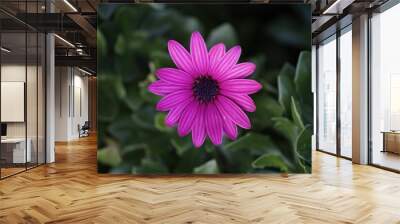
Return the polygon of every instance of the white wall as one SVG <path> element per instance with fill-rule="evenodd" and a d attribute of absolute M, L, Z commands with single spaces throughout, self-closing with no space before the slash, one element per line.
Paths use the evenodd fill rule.
<path fill-rule="evenodd" d="M 83 125 L 85 121 L 88 121 L 88 78 L 81 72 L 78 69 L 70 67 L 56 67 L 56 76 L 55 107 L 55 141 L 68 141 L 79 138 L 78 125 Z"/>
<path fill-rule="evenodd" d="M 45 139 L 44 140 L 45 132 L 44 103 L 45 95 L 44 97 L 45 90 L 43 89 L 44 85 L 42 67 L 22 64 L 18 63 L 6 63 L 1 66 L 2 86 L 6 82 L 23 82 L 26 86 L 26 99 L 21 102 L 20 101 L 21 107 L 15 108 L 6 107 L 2 101 L 2 108 L 1 106 L 2 113 L 22 113 L 22 120 L 15 122 L 5 122 L 7 125 L 7 138 L 24 138 L 26 135 L 29 140 L 31 150 L 32 159 L 31 161 L 36 162 L 37 157 L 39 159 L 38 163 L 44 163 Z M 2 99 L 7 98 L 7 93 L 2 88 Z M 25 92 L 24 86 L 20 89 L 18 94 L 24 94 Z M 26 111 L 26 121 L 24 116 Z"/>
<path fill-rule="evenodd" d="M 68 109 L 69 105 L 68 104 L 69 97 L 68 94 L 69 89 L 70 79 L 68 71 L 69 71 L 67 67 L 56 67 L 55 70 L 55 114 L 55 141 L 68 141 L 68 134 L 69 130 L 68 121 L 69 114 Z"/>
<path fill-rule="evenodd" d="M 33 73 L 36 77 L 36 67 L 32 66 L 27 66 L 19 64 L 5 64 L 1 66 L 1 82 L 22 82 L 26 83 L 26 71 L 28 75 L 29 85 L 32 85 L 32 80 L 29 80 L 30 77 Z M 25 137 L 25 130 L 26 122 L 7 122 L 7 133 L 8 137 Z M 36 89 L 27 88 L 28 91 L 27 96 L 28 96 L 27 103 L 31 103 L 33 101 L 32 98 L 36 98 Z M 36 113 L 27 113 L 28 122 L 32 122 L 33 120 L 36 125 Z M 28 128 L 35 126 L 32 123 L 28 124 Z M 36 108 L 36 101 L 33 105 L 29 105 Z M 7 108 L 1 108 L 1 110 L 7 110 Z M 36 80 L 33 84 L 36 85 Z M 33 128 L 36 129 L 36 126 Z M 29 132 L 28 135 L 29 138 Z M 27 111 L 30 112 L 32 111 Z"/>

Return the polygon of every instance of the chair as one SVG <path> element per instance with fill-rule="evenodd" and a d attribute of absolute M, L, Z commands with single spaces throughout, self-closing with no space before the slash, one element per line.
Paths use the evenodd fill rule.
<path fill-rule="evenodd" d="M 85 122 L 82 126 L 78 125 L 79 138 L 84 137 L 90 136 L 89 135 L 90 125 L 89 121 L 85 121 Z"/>

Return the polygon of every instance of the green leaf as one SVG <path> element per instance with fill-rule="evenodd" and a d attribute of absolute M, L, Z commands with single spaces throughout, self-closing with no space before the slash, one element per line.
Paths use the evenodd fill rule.
<path fill-rule="evenodd" d="M 278 94 L 278 90 L 275 86 L 268 82 L 262 82 L 263 87 L 268 93 L 272 93 L 272 94 L 276 95 Z"/>
<path fill-rule="evenodd" d="M 283 115 L 283 109 L 279 102 L 277 101 L 273 98 L 268 96 L 263 95 L 259 95 L 254 97 L 256 102 L 257 108 L 260 112 L 267 113 L 269 116 L 274 117 L 278 117 Z"/>
<path fill-rule="evenodd" d="M 165 124 L 165 120 L 166 114 L 164 113 L 157 113 L 154 119 L 155 127 L 159 130 L 163 132 L 171 132 L 172 129 Z"/>
<path fill-rule="evenodd" d="M 191 147 L 183 153 L 179 160 L 177 162 L 176 169 L 175 167 L 174 172 L 179 173 L 192 173 L 194 168 L 204 163 L 204 162 L 206 158 L 206 153 L 204 149 L 199 149 L 192 147 Z"/>
<path fill-rule="evenodd" d="M 130 116 L 126 115 L 124 116 L 120 116 L 109 125 L 107 130 L 109 135 L 113 137 L 113 139 L 115 139 L 123 143 L 128 141 L 131 138 L 137 136 L 134 134 L 136 127 L 136 126 L 133 122 Z"/>
<path fill-rule="evenodd" d="M 139 94 L 139 90 L 138 86 L 134 85 L 130 85 L 128 89 L 127 87 L 126 97 L 123 99 L 126 105 L 133 111 L 137 111 L 143 103 L 143 99 L 141 98 Z"/>
<path fill-rule="evenodd" d="M 201 30 L 201 25 L 198 19 L 194 17 L 189 17 L 191 18 L 187 18 L 184 20 L 183 29 L 189 33 L 193 33 L 192 32 Z"/>
<path fill-rule="evenodd" d="M 194 169 L 194 173 L 199 174 L 214 174 L 219 173 L 219 169 L 216 161 L 214 159 L 207 162 L 202 165 L 197 167 Z"/>
<path fill-rule="evenodd" d="M 245 149 L 231 150 L 224 148 L 220 148 L 216 147 L 215 150 L 216 154 L 215 157 L 218 161 L 218 164 L 222 164 L 223 165 L 219 168 L 225 173 L 251 173 L 253 170 L 251 164 L 254 159 L 254 156 L 249 153 L 249 151 Z"/>
<path fill-rule="evenodd" d="M 97 43 L 99 54 L 99 56 L 103 58 L 104 57 L 107 55 L 107 43 L 105 38 L 100 29 L 98 29 L 97 32 Z"/>
<path fill-rule="evenodd" d="M 155 50 L 151 52 L 149 52 L 150 54 L 150 60 L 154 63 L 154 67 L 156 68 L 165 67 L 174 67 L 173 63 L 168 53 L 166 52 L 169 52 L 165 49 L 161 50 Z M 150 72 L 154 72 L 156 71 L 152 71 Z"/>
<path fill-rule="evenodd" d="M 255 113 L 250 114 L 252 122 L 254 127 L 253 128 L 257 130 L 261 130 L 266 127 L 272 126 L 273 124 L 271 118 L 275 117 L 279 117 L 283 115 L 283 109 L 279 102 L 273 98 L 262 92 L 262 93 L 255 95 L 254 98 L 253 98 L 257 106 Z"/>
<path fill-rule="evenodd" d="M 154 117 L 156 113 L 152 107 L 146 106 L 148 107 L 145 107 L 141 108 L 141 111 L 137 113 L 133 113 L 131 116 L 133 123 L 139 127 L 144 129 L 145 130 L 150 130 L 148 131 L 157 130 L 155 126 L 154 119 Z"/>
<path fill-rule="evenodd" d="M 285 76 L 289 78 L 289 79 L 293 79 L 295 76 L 295 71 L 296 71 L 294 67 L 289 63 L 285 63 L 280 71 L 278 75 L 281 76 Z"/>
<path fill-rule="evenodd" d="M 292 96 L 291 99 L 291 112 L 293 120 L 296 125 L 302 129 L 304 129 L 304 126 L 299 109 L 299 105 Z"/>
<path fill-rule="evenodd" d="M 269 136 L 254 132 L 249 132 L 235 141 L 227 144 L 222 148 L 215 150 L 222 153 L 219 154 L 227 161 L 221 161 L 222 164 L 227 163 L 229 168 L 228 172 L 235 173 L 241 173 L 252 172 L 251 164 L 254 158 L 264 154 L 268 152 L 278 152 L 279 150 L 275 144 Z M 221 160 L 218 160 L 219 165 Z"/>
<path fill-rule="evenodd" d="M 244 150 L 251 152 L 252 154 L 259 155 L 263 154 L 267 152 L 273 152 L 278 151 L 278 150 L 274 143 L 270 138 L 269 136 L 260 134 L 255 132 L 250 132 L 237 139 L 236 141 L 226 144 L 224 148 L 229 151 Z"/>
<path fill-rule="evenodd" d="M 296 95 L 294 84 L 291 75 L 292 77 L 292 69 L 289 64 L 285 64 L 285 65 L 282 69 L 278 77 L 278 83 L 279 97 L 279 101 L 281 105 L 287 113 L 291 113 L 290 112 L 291 97 Z"/>
<path fill-rule="evenodd" d="M 267 60 L 265 54 L 259 54 L 250 58 L 250 61 L 256 64 L 256 69 L 254 73 L 251 77 L 254 78 L 264 78 L 265 69 Z M 271 76 L 269 76 L 265 78 L 269 78 Z"/>
<path fill-rule="evenodd" d="M 122 99 L 126 97 L 126 91 L 123 83 L 121 79 L 119 78 L 114 78 L 114 86 L 116 94 L 118 98 Z"/>
<path fill-rule="evenodd" d="M 228 23 L 224 23 L 211 31 L 209 36 L 208 37 L 207 41 L 207 45 L 210 46 L 220 43 L 224 43 L 227 47 L 231 47 L 238 43 L 238 38 L 233 26 L 232 25 Z"/>
<path fill-rule="evenodd" d="M 124 52 L 125 54 L 126 48 L 127 48 L 125 42 L 126 44 L 126 41 L 123 35 L 119 34 L 121 35 L 118 35 L 117 40 L 115 44 L 114 49 L 116 53 L 122 55 Z"/>
<path fill-rule="evenodd" d="M 156 161 L 149 158 L 144 158 L 142 161 L 141 166 L 139 167 L 135 167 L 132 169 L 132 173 L 143 174 L 161 174 L 168 173 L 168 169 L 167 168 L 162 162 L 158 160 Z"/>
<path fill-rule="evenodd" d="M 176 150 L 176 153 L 180 156 L 182 156 L 184 152 L 193 147 L 193 145 L 191 141 L 190 137 L 187 136 L 185 137 L 176 136 L 172 138 L 171 139 L 170 141 Z"/>
<path fill-rule="evenodd" d="M 123 148 L 122 147 L 121 154 L 122 158 L 124 161 L 128 161 L 130 164 L 139 165 L 142 159 L 145 155 L 145 150 L 147 150 L 149 145 L 142 143 L 138 144 L 134 144 L 128 145 Z"/>
<path fill-rule="evenodd" d="M 101 163 L 111 166 L 116 166 L 120 164 L 122 160 L 120 155 L 119 152 L 117 143 L 113 141 L 109 140 L 106 141 L 107 146 L 105 148 L 101 149 L 98 150 L 97 155 L 97 160 Z"/>
<path fill-rule="evenodd" d="M 160 99 L 160 97 L 154 94 L 149 91 L 148 90 L 148 86 L 149 86 L 151 82 L 148 80 L 146 80 L 139 83 L 140 93 L 140 97 L 144 100 L 142 101 L 148 102 L 154 104 L 156 104 Z"/>
<path fill-rule="evenodd" d="M 143 18 L 146 18 L 146 16 L 149 12 L 151 8 L 147 5 L 143 4 L 138 4 L 140 5 L 135 5 L 135 7 L 127 6 L 118 7 L 114 14 L 114 24 L 119 27 L 122 31 L 128 32 L 136 28 L 143 22 Z"/>
<path fill-rule="evenodd" d="M 282 117 L 279 117 L 271 119 L 275 122 L 274 127 L 277 131 L 278 131 L 289 140 L 290 140 L 293 146 L 295 146 L 296 141 L 301 129 L 294 124 L 289 119 Z"/>
<path fill-rule="evenodd" d="M 119 104 L 117 98 L 117 92 L 114 83 L 115 81 L 113 76 L 107 75 L 103 73 L 100 73 L 98 77 L 98 111 L 99 111 L 98 115 L 99 121 L 110 121 L 114 119 L 118 114 L 119 108 Z"/>
<path fill-rule="evenodd" d="M 266 154 L 265 154 L 256 159 L 252 164 L 253 167 L 256 168 L 262 168 L 260 169 L 269 168 L 274 168 L 278 169 L 282 172 L 288 172 L 289 168 L 285 161 L 285 160 L 281 155 L 277 154 L 274 154 L 268 153 Z"/>
<path fill-rule="evenodd" d="M 299 156 L 310 164 L 311 164 L 311 152 L 312 148 L 311 147 L 311 143 L 312 131 L 310 126 L 307 126 L 300 134 L 297 140 L 297 145 L 296 149 Z"/>
<path fill-rule="evenodd" d="M 301 99 L 301 103 L 308 105 L 312 105 L 313 103 L 312 89 L 311 84 L 312 86 L 311 67 L 311 56 L 310 52 L 306 51 L 304 51 L 300 53 L 297 64 L 294 82 L 296 87 L 296 90 L 300 99 Z"/>

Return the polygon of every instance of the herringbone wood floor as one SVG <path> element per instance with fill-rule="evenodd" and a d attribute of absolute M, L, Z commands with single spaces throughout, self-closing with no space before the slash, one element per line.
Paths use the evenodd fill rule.
<path fill-rule="evenodd" d="M 255 176 L 201 177 L 141 177 L 96 175 L 96 154 L 95 139 L 91 137 L 80 141 L 57 145 L 57 163 L 40 167 L 7 179 L 0 181 L 0 223 L 164 223 L 211 223 L 215 224 L 224 223 L 382 223 L 400 223 L 400 175 L 368 166 L 352 165 L 350 161 L 340 159 L 321 153 L 313 153 L 313 175 L 291 175 L 284 177 L 279 175 Z"/>

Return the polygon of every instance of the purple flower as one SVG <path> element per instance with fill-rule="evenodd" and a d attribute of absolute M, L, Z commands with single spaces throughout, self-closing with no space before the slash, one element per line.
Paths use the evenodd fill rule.
<path fill-rule="evenodd" d="M 156 71 L 158 79 L 147 88 L 153 93 L 164 97 L 157 104 L 156 109 L 160 111 L 169 111 L 165 121 L 166 125 L 172 127 L 177 125 L 178 135 L 185 136 L 192 132 L 192 140 L 195 147 L 200 147 L 208 136 L 213 144 L 218 145 L 222 143 L 222 138 L 224 133 L 232 140 L 236 140 L 238 132 L 237 126 L 246 129 L 251 129 L 250 120 L 244 111 L 251 112 L 256 111 L 256 105 L 249 95 L 257 92 L 263 87 L 257 81 L 245 78 L 251 75 L 255 70 L 255 64 L 250 62 L 237 63 L 241 53 L 241 46 L 234 46 L 226 52 L 224 44 L 220 43 L 213 46 L 209 51 L 202 36 L 199 32 L 194 32 L 191 37 L 190 44 L 190 53 L 179 43 L 173 39 L 168 42 L 169 53 L 177 68 L 161 68 Z"/>

